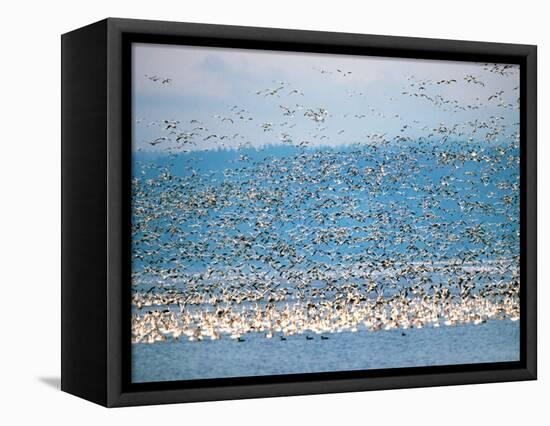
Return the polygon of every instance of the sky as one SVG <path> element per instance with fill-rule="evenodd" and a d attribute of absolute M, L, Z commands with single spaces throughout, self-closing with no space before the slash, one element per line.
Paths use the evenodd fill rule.
<path fill-rule="evenodd" d="M 519 120 L 518 104 L 519 68 L 512 68 L 504 75 L 488 71 L 488 65 L 479 63 L 371 57 L 344 55 L 149 44 L 133 44 L 133 141 L 135 150 L 164 152 L 169 146 L 188 151 L 226 149 L 307 142 L 308 146 L 333 146 L 348 145 L 365 140 L 374 133 L 385 134 L 387 138 L 403 135 L 412 137 L 427 136 L 437 127 L 497 117 L 513 132 Z M 467 109 L 456 112 L 435 105 L 419 94 L 452 102 Z M 176 128 L 167 129 L 164 120 L 178 121 Z M 162 137 L 168 138 L 156 144 L 150 143 Z M 185 133 L 188 139 L 173 140 Z M 447 84 L 437 82 L 442 80 L 457 80 Z M 474 76 L 474 82 L 465 79 Z"/>

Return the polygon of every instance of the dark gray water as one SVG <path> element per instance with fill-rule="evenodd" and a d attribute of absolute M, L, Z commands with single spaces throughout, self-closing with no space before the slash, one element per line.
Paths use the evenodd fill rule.
<path fill-rule="evenodd" d="M 268 340 L 261 334 L 247 334 L 243 343 L 228 339 L 212 341 L 192 342 L 183 339 L 180 343 L 165 342 L 133 345 L 132 360 L 133 382 L 146 382 L 272 375 L 407 367 L 514 361 L 519 361 L 519 323 L 508 320 L 494 320 L 483 324 L 447 327 L 369 332 L 364 331 L 356 333 L 346 332 L 329 334 L 329 340 L 321 340 L 320 336 L 312 334 L 313 340 L 306 340 L 304 335 L 289 336 L 286 341 L 281 341 L 278 335 Z"/>

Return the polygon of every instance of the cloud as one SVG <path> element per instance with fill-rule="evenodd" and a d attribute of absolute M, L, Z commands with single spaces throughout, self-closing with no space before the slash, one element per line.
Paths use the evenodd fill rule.
<path fill-rule="evenodd" d="M 257 50 L 172 45 L 135 44 L 133 49 L 134 69 L 134 87 L 137 94 L 144 95 L 175 96 L 203 96 L 224 99 L 237 95 L 244 85 L 251 91 L 254 84 L 266 84 L 282 80 L 287 81 L 296 86 L 327 85 L 344 89 L 364 89 L 370 87 L 375 83 L 384 81 L 399 84 L 407 83 L 405 77 L 413 75 L 418 78 L 435 80 L 453 77 L 461 82 L 466 74 L 482 75 L 490 83 L 486 85 L 486 95 L 494 82 L 501 84 L 500 77 L 484 71 L 482 64 L 463 62 L 372 57 L 362 56 Z M 468 94 L 471 90 L 456 90 L 452 87 L 442 87 L 441 91 L 445 94 L 455 93 L 459 100 L 472 100 Z M 147 80 L 145 74 L 170 78 L 173 80 L 170 86 Z M 468 87 L 478 93 L 483 91 L 481 87 Z"/>
<path fill-rule="evenodd" d="M 230 132 L 244 135 L 255 143 L 281 143 L 281 133 L 291 133 L 296 140 L 313 139 L 319 131 L 303 113 L 308 109 L 328 109 L 327 127 L 333 143 L 346 139 L 358 139 L 372 132 L 387 132 L 400 134 L 402 120 L 417 121 L 432 128 L 441 122 L 449 123 L 504 114 L 509 123 L 517 122 L 517 110 L 507 112 L 486 101 L 497 90 L 505 90 L 504 101 L 514 103 L 518 91 L 511 90 L 520 82 L 517 74 L 505 77 L 484 70 L 484 65 L 477 63 L 289 52 L 169 45 L 135 44 L 133 48 L 133 76 L 134 102 L 136 117 L 147 121 L 169 119 L 188 121 L 192 118 L 202 120 L 212 133 L 223 135 Z M 484 110 L 466 111 L 455 114 L 442 110 L 422 98 L 401 95 L 407 91 L 419 91 L 418 87 L 409 86 L 425 80 L 431 80 L 424 90 L 426 94 L 438 95 L 462 105 L 475 104 L 477 98 L 486 103 Z M 215 116 L 234 114 L 231 109 L 235 104 L 254 117 L 254 121 L 222 121 Z M 155 126 L 138 130 L 137 143 L 156 137 Z M 282 80 L 285 87 L 275 96 L 256 95 L 258 91 L 280 88 Z M 468 73 L 484 81 L 485 86 L 467 83 L 464 78 Z M 172 79 L 170 85 L 148 80 L 146 74 Z M 273 122 L 276 130 L 265 133 L 259 125 L 263 122 Z M 281 105 L 297 110 L 292 117 L 282 115 Z M 443 79 L 455 79 L 456 83 L 448 85 L 434 83 Z M 289 94 L 295 88 L 305 94 Z M 350 92 L 361 93 L 361 96 L 349 96 Z M 364 116 L 362 120 L 355 119 L 356 114 Z M 290 128 L 293 122 L 297 123 L 296 127 Z M 346 129 L 341 135 L 336 132 Z"/>

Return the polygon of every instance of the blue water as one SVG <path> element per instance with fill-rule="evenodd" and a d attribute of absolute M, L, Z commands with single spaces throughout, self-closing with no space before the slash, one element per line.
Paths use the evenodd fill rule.
<path fill-rule="evenodd" d="M 277 335 L 267 340 L 262 334 L 248 334 L 243 343 L 228 339 L 213 341 L 192 342 L 185 340 L 178 342 L 162 342 L 151 345 L 142 344 L 134 346 L 132 354 L 133 382 L 146 382 L 254 376 L 409 367 L 515 361 L 519 361 L 519 323 L 506 320 L 494 320 L 483 324 L 446 327 L 354 333 L 350 332 L 332 333 L 327 341 L 314 334 L 314 340 L 306 340 L 303 335 L 289 336 L 286 341 L 281 341 Z"/>
<path fill-rule="evenodd" d="M 133 172 L 133 291 L 137 294 L 175 290 L 185 295 L 203 292 L 216 296 L 234 286 L 236 291 L 295 289 L 302 284 L 306 300 L 317 303 L 310 291 L 323 288 L 329 279 L 334 287 L 359 286 L 375 279 L 385 296 L 417 285 L 429 293 L 431 284 L 445 285 L 456 298 L 470 284 L 473 295 L 490 283 L 516 281 L 519 264 L 519 149 L 514 141 L 495 143 L 457 141 L 444 143 L 420 140 L 404 143 L 392 142 L 382 148 L 375 145 L 357 145 L 335 148 L 268 147 L 264 149 L 201 151 L 171 155 L 135 153 Z M 329 333 L 328 340 L 306 340 L 304 334 L 267 340 L 262 333 L 244 335 L 244 343 L 225 338 L 195 342 L 185 340 L 132 345 L 132 377 L 135 382 L 178 380 L 477 363 L 519 360 L 519 322 L 495 320 L 481 324 L 434 328 L 389 331 Z M 441 265 L 436 273 L 417 270 L 402 272 L 411 264 Z M 400 276 L 385 276 L 381 264 L 392 261 Z M 213 310 L 212 306 L 188 305 L 186 311 Z M 379 272 L 361 277 L 364 265 Z M 466 272 L 462 265 L 476 264 L 479 269 Z M 458 259 L 460 267 L 445 267 Z M 505 289 L 493 289 L 500 299 Z M 356 271 L 345 277 L 342 271 Z M 235 309 L 248 306 L 246 300 Z M 177 312 L 177 304 L 167 307 Z"/>
<path fill-rule="evenodd" d="M 436 140 L 386 145 L 381 152 L 378 147 L 360 145 L 336 149 L 306 149 L 275 146 L 260 150 L 248 149 L 191 152 L 174 156 L 142 153 L 135 154 L 134 163 L 134 249 L 145 253 L 144 257 L 134 257 L 133 271 L 140 272 L 151 261 L 158 268 L 176 268 L 182 272 L 205 270 L 215 260 L 218 267 L 234 267 L 243 263 L 272 269 L 246 257 L 250 254 L 266 254 L 266 249 L 257 245 L 244 248 L 233 243 L 237 237 L 254 243 L 262 238 L 267 242 L 287 244 L 296 248 L 296 259 L 304 255 L 306 261 L 327 261 L 326 253 L 334 264 L 353 264 L 364 252 L 410 261 L 437 261 L 456 257 L 465 252 L 477 261 L 519 256 L 519 191 L 511 186 L 519 182 L 519 149 L 515 144 L 495 145 L 458 141 L 441 145 Z M 345 227 L 355 241 L 341 247 L 330 230 Z M 154 246 L 141 238 L 154 229 L 156 242 L 172 242 L 170 247 Z M 480 226 L 485 234 L 484 241 L 476 241 L 463 233 Z M 284 264 L 289 262 L 288 255 L 271 251 L 276 260 Z M 314 254 L 303 250 L 306 245 L 314 245 L 317 250 Z M 215 195 L 215 206 L 205 201 L 208 195 Z M 257 227 L 258 220 L 270 223 L 266 229 Z M 373 241 L 366 238 L 374 232 L 380 232 Z M 512 197 L 511 203 L 503 203 L 504 197 Z M 474 160 L 469 152 L 480 152 Z M 503 155 L 499 151 L 503 145 L 507 149 Z M 368 176 L 363 173 L 367 168 L 372 170 Z M 324 233 L 323 239 L 313 239 Z M 502 244 L 491 244 L 498 239 Z"/>

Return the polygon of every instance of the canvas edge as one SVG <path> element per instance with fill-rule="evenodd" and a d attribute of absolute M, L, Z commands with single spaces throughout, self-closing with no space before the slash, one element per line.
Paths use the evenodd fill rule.
<path fill-rule="evenodd" d="M 106 332 L 107 326 L 106 297 L 106 257 L 105 242 L 107 237 L 106 222 L 106 183 L 105 179 L 107 138 L 105 134 L 107 117 L 106 104 L 106 65 L 107 21 L 103 20 L 61 36 L 61 84 L 62 88 L 61 99 L 61 269 L 61 390 L 102 405 L 107 405 L 107 364 Z"/>

